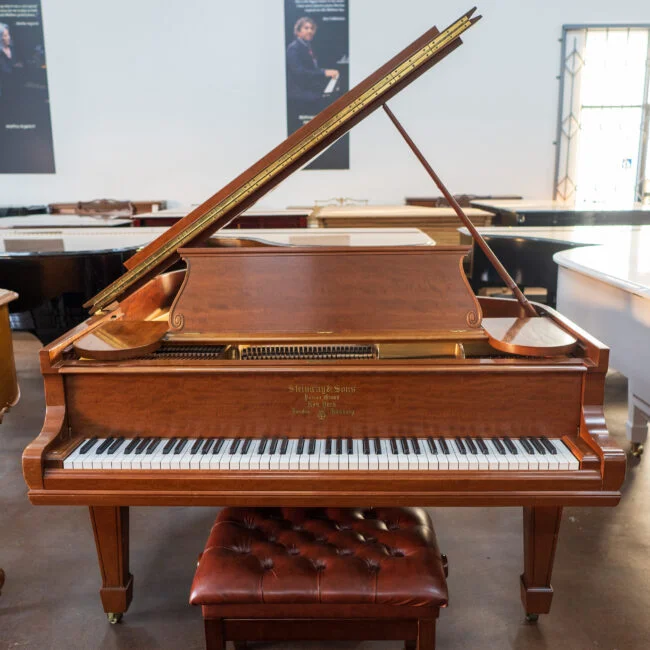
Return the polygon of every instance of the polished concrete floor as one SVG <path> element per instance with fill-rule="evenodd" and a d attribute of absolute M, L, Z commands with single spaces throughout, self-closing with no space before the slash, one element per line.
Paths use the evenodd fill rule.
<path fill-rule="evenodd" d="M 20 471 L 21 450 L 37 435 L 43 420 L 43 394 L 36 353 L 40 345 L 28 335 L 18 334 L 15 343 L 22 398 L 0 427 L 0 564 L 8 575 L 0 601 L 0 650 L 8 649 L 202 649 L 203 633 L 200 612 L 186 603 L 193 571 L 216 511 L 204 508 L 133 508 L 131 516 L 131 570 L 135 578 L 135 593 L 131 608 L 120 625 L 108 625 L 98 597 L 100 582 L 89 519 L 85 508 L 30 506 Z M 533 626 L 525 622 L 519 598 L 519 577 L 522 567 L 521 511 L 517 509 L 432 509 L 440 545 L 450 560 L 450 607 L 441 613 L 437 636 L 439 650 L 463 649 L 572 650 L 637 650 L 650 649 L 650 457 L 630 461 L 622 502 L 617 508 L 565 509 L 553 577 L 555 594 L 552 612 Z M 624 434 L 626 378 L 611 372 L 607 388 L 607 417 L 612 434 L 627 448 Z M 367 642 L 363 643 L 331 643 L 265 644 L 264 648 L 398 649 L 398 643 Z"/>

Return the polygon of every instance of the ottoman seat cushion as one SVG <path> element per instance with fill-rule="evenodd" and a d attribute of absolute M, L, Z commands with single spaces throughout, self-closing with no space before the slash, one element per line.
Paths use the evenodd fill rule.
<path fill-rule="evenodd" d="M 217 517 L 195 575 L 190 601 L 194 605 L 247 604 L 379 604 L 397 606 L 441 607 L 446 605 L 448 599 L 443 559 L 438 548 L 432 523 L 425 510 L 414 508 L 225 508 Z"/>

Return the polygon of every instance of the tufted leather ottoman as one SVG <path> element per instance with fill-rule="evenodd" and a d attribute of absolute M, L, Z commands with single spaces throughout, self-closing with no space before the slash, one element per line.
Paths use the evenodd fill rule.
<path fill-rule="evenodd" d="M 447 606 L 446 559 L 439 552 L 432 523 L 425 510 L 412 508 L 342 509 L 328 508 L 226 508 L 218 516 L 198 565 L 189 602 L 202 606 L 208 650 L 223 650 L 226 640 L 234 640 L 238 648 L 246 646 L 243 642 L 256 640 L 393 639 L 406 640 L 406 649 L 431 650 L 435 647 L 435 623 L 440 607 Z"/>

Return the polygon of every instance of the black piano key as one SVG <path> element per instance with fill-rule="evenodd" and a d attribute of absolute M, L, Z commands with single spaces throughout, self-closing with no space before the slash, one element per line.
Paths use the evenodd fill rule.
<path fill-rule="evenodd" d="M 529 455 L 534 455 L 534 449 L 530 442 L 525 438 L 521 437 L 520 442 L 522 446 Z"/>
<path fill-rule="evenodd" d="M 326 438 L 325 451 L 326 455 L 330 455 L 332 450 L 332 441 L 330 437 Z"/>
<path fill-rule="evenodd" d="M 364 455 L 370 455 L 370 442 L 368 438 L 363 438 L 362 441 L 362 451 Z"/>
<path fill-rule="evenodd" d="M 109 437 L 102 442 L 96 450 L 96 455 L 98 455 L 103 454 L 103 453 L 112 443 L 114 439 L 113 437 Z"/>
<path fill-rule="evenodd" d="M 183 438 L 179 439 L 174 449 L 173 453 L 176 455 L 180 454 L 183 450 L 187 444 L 188 440 L 187 438 Z M 138 447 L 137 449 L 136 447 L 136 453 L 138 453 Z"/>
<path fill-rule="evenodd" d="M 230 455 L 234 455 L 237 451 L 242 441 L 242 439 L 241 438 L 237 438 L 233 440 L 229 449 L 229 453 Z"/>
<path fill-rule="evenodd" d="M 315 454 L 316 444 L 316 439 L 310 439 L 309 442 L 308 453 L 309 455 L 313 455 Z"/>
<path fill-rule="evenodd" d="M 80 454 L 85 454 L 97 443 L 98 439 L 97 437 L 92 437 L 94 438 L 89 439 L 82 444 L 80 450 Z"/>
<path fill-rule="evenodd" d="M 345 440 L 347 452 L 345 452 L 349 455 L 353 455 L 353 440 L 348 438 L 345 439 Z"/>
<path fill-rule="evenodd" d="M 170 438 L 163 448 L 163 454 L 169 454 L 172 450 L 177 441 L 177 438 L 173 437 L 175 438 Z"/>
<path fill-rule="evenodd" d="M 215 442 L 214 438 L 209 438 L 204 441 L 201 449 L 201 453 L 204 454 L 204 455 L 208 453 Z"/>
<path fill-rule="evenodd" d="M 342 455 L 343 451 L 343 442 L 342 438 L 337 438 L 336 445 L 336 454 L 338 455 Z"/>
<path fill-rule="evenodd" d="M 222 438 L 217 438 L 215 442 L 215 444 L 212 451 L 213 455 L 215 455 L 219 453 L 225 442 L 226 441 Z"/>
<path fill-rule="evenodd" d="M 286 455 L 288 448 L 289 441 L 287 437 L 283 437 L 281 440 L 280 449 L 280 454 L 282 455 Z"/>
<path fill-rule="evenodd" d="M 492 441 L 497 451 L 500 455 L 505 455 L 506 451 L 504 446 L 502 442 L 497 438 L 492 438 Z"/>
<path fill-rule="evenodd" d="M 116 439 L 115 439 L 113 443 L 109 446 L 107 453 L 108 455 L 112 455 L 117 451 L 124 441 L 124 437 L 120 437 Z"/>
<path fill-rule="evenodd" d="M 447 442 L 445 438 L 439 438 L 439 443 L 443 452 L 446 456 L 450 454 L 450 450 Z"/>
<path fill-rule="evenodd" d="M 477 446 L 476 445 L 471 437 L 466 437 L 464 440 L 469 450 L 472 455 L 476 455 L 478 452 Z"/>
<path fill-rule="evenodd" d="M 260 439 L 260 443 L 258 449 L 258 454 L 260 455 L 264 454 L 266 448 L 268 443 L 268 438 L 264 437 Z"/>
<path fill-rule="evenodd" d="M 546 436 L 541 436 L 539 439 L 544 446 L 549 452 L 552 456 L 557 454 L 557 450 L 556 449 Z"/>
<path fill-rule="evenodd" d="M 437 454 L 437 448 L 434 440 L 431 436 L 427 438 L 427 444 L 428 442 L 429 449 L 433 454 Z"/>
<path fill-rule="evenodd" d="M 144 452 L 150 441 L 150 439 L 146 438 L 142 438 L 141 440 L 136 447 L 135 452 L 136 455 L 140 455 Z"/>
<path fill-rule="evenodd" d="M 394 456 L 398 454 L 398 448 L 396 440 L 393 438 L 390 439 L 390 444 L 391 452 Z"/>
<path fill-rule="evenodd" d="M 413 448 L 416 455 L 420 455 L 422 452 L 418 441 L 417 438 L 413 437 L 409 440 L 411 440 L 411 444 Z"/>
<path fill-rule="evenodd" d="M 246 438 L 242 447 L 242 454 L 247 454 L 249 450 L 252 443 L 252 439 L 250 438 Z"/>
<path fill-rule="evenodd" d="M 504 437 L 503 440 L 505 446 L 508 450 L 508 452 L 514 455 L 518 455 L 518 450 L 517 448 L 509 437 Z"/>
<path fill-rule="evenodd" d="M 456 446 L 458 450 L 462 455 L 466 455 L 467 451 L 463 442 L 461 438 L 456 436 L 455 440 Z"/>
<path fill-rule="evenodd" d="M 203 443 L 203 439 L 198 438 L 193 444 L 191 450 L 190 454 L 196 454 L 199 450 L 201 447 Z"/>
<path fill-rule="evenodd" d="M 302 455 L 304 450 L 305 438 L 301 437 L 298 441 L 297 447 L 297 451 L 298 455 Z"/>
<path fill-rule="evenodd" d="M 410 452 L 407 438 L 403 436 L 400 440 L 401 447 L 403 454 L 408 455 L 409 455 Z"/>
<path fill-rule="evenodd" d="M 487 446 L 487 445 L 482 437 L 477 437 L 476 442 L 481 453 L 485 455 L 489 454 L 489 450 Z"/>
<path fill-rule="evenodd" d="M 272 455 L 276 453 L 277 447 L 279 443 L 279 439 L 275 437 L 271 439 L 269 453 Z"/>
<path fill-rule="evenodd" d="M 147 455 L 151 455 L 156 449 L 159 446 L 161 439 L 158 437 L 151 439 L 147 447 L 145 452 Z"/>
<path fill-rule="evenodd" d="M 381 443 L 379 438 L 374 438 L 374 442 L 375 454 L 380 455 L 382 452 L 381 447 Z"/>
<path fill-rule="evenodd" d="M 124 453 L 127 455 L 131 454 L 139 443 L 141 438 L 137 437 L 130 441 L 125 449 Z"/>
<path fill-rule="evenodd" d="M 544 447 L 538 439 L 534 437 L 529 437 L 528 439 L 535 449 L 540 455 L 546 455 L 546 451 Z"/>

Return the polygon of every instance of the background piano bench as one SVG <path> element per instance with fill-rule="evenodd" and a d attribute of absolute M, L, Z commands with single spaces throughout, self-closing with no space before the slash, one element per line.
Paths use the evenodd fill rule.
<path fill-rule="evenodd" d="M 234 641 L 239 649 L 248 641 L 297 640 L 404 640 L 406 649 L 431 650 L 435 649 L 435 625 L 440 609 L 448 604 L 446 558 L 440 554 L 431 520 L 425 510 L 414 508 L 341 509 L 329 508 L 227 508 L 219 513 L 199 562 L 191 592 L 190 603 L 202 606 L 208 650 L 223 650 L 227 640 Z"/>

